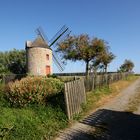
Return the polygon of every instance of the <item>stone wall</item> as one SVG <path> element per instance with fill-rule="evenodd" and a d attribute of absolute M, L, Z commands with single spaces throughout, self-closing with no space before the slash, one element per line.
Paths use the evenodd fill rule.
<path fill-rule="evenodd" d="M 41 75 L 45 76 L 46 74 L 46 66 L 50 66 L 50 74 L 52 74 L 52 50 L 47 48 L 41 47 L 32 47 L 26 46 L 27 63 L 27 70 L 29 74 L 34 75 Z M 49 60 L 47 60 L 47 55 L 46 57 L 47 53 L 49 56 Z"/>

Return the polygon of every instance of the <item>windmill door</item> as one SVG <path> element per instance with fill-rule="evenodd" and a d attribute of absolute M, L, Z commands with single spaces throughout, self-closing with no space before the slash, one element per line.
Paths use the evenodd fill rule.
<path fill-rule="evenodd" d="M 46 75 L 50 74 L 50 66 L 47 65 L 46 68 Z"/>

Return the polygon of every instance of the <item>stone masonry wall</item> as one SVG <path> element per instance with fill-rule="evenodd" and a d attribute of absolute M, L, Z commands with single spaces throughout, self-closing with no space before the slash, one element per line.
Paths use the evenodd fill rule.
<path fill-rule="evenodd" d="M 51 73 L 49 74 L 52 74 L 52 51 L 50 49 L 38 47 L 26 47 L 27 63 L 27 70 L 29 74 L 34 75 L 41 75 L 45 76 L 46 74 L 46 67 L 47 65 L 51 67 L 50 68 Z M 47 60 L 47 56 L 46 58 L 47 53 L 49 56 L 49 60 Z"/>

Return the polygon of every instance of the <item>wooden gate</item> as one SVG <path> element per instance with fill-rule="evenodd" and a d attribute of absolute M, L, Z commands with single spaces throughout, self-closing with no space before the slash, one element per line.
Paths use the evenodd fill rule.
<path fill-rule="evenodd" d="M 74 115 L 79 113 L 81 110 L 81 105 L 84 103 L 86 103 L 86 96 L 85 89 L 84 80 L 82 79 L 78 80 L 77 80 L 70 82 L 65 83 L 65 98 L 67 113 L 67 115 L 69 119 L 73 118 Z"/>

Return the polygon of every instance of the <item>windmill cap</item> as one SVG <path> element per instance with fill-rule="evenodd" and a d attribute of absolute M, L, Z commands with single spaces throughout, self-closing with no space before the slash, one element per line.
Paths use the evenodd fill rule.
<path fill-rule="evenodd" d="M 32 43 L 31 41 L 26 41 L 26 47 L 31 47 Z"/>
<path fill-rule="evenodd" d="M 35 47 L 46 48 L 51 50 L 51 49 L 45 41 L 39 36 L 32 42 L 33 41 L 27 41 L 26 43 L 26 47 L 30 48 L 31 47 Z"/>

